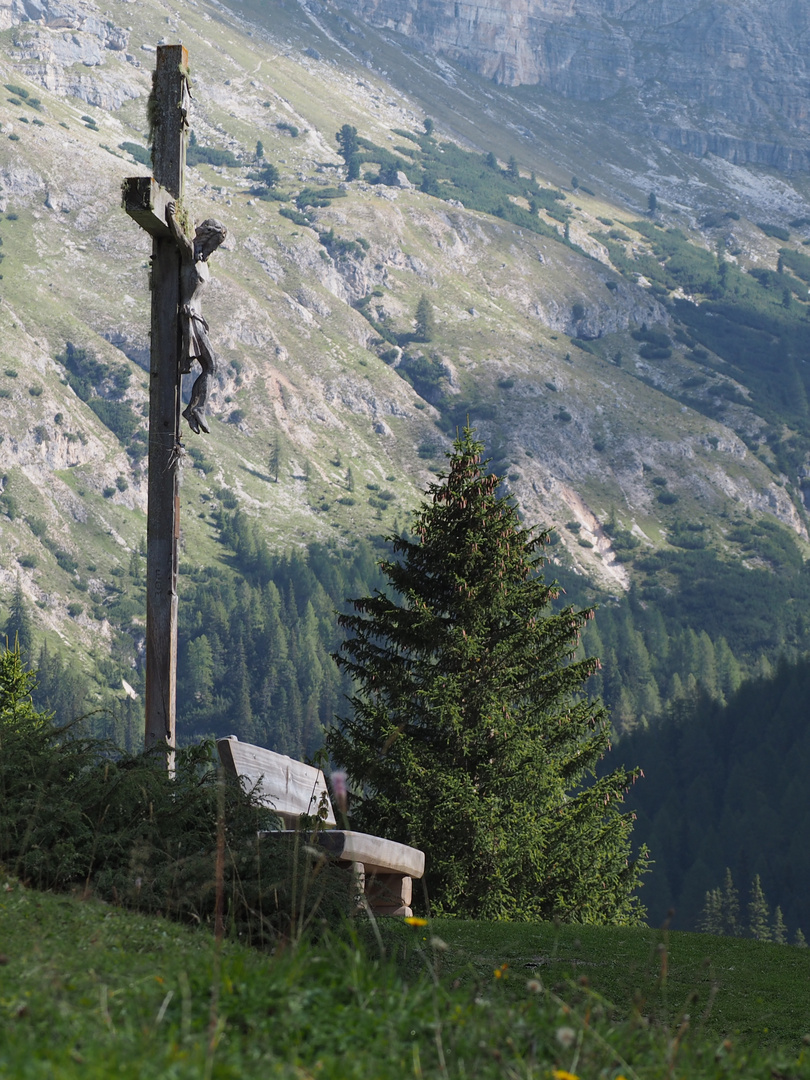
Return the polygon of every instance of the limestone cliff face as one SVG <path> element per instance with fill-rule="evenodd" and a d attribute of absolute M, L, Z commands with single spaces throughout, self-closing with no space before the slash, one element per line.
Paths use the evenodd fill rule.
<path fill-rule="evenodd" d="M 809 158 L 802 139 L 810 130 L 810 5 L 800 0 L 496 0 L 348 0 L 348 5 L 371 24 L 396 30 L 502 84 L 537 84 L 569 97 L 590 101 L 615 100 L 619 116 L 671 144 L 699 153 L 709 150 L 735 161 L 755 161 L 787 169 L 806 168 Z"/>
<path fill-rule="evenodd" d="M 127 100 L 141 96 L 144 88 L 132 69 L 141 67 L 139 61 L 127 51 L 130 32 L 105 18 L 93 0 L 0 0 L 0 30 L 14 29 L 12 57 L 23 64 L 24 74 L 57 95 L 77 97 L 91 105 L 115 111 Z M 120 63 L 111 71 L 105 62 L 112 56 L 132 66 L 126 68 Z"/>

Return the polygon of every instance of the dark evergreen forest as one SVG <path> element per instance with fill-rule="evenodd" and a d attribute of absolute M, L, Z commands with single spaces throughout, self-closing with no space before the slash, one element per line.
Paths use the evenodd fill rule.
<path fill-rule="evenodd" d="M 674 927 L 695 930 L 709 890 L 722 888 L 726 866 L 744 897 L 756 875 L 772 908 L 780 906 L 792 940 L 796 930 L 810 928 L 810 805 L 803 765 L 810 757 L 810 730 L 807 703 L 810 698 L 810 659 L 790 663 L 783 660 L 772 675 L 747 682 L 723 705 L 703 693 L 670 709 L 664 721 L 647 731 L 637 731 L 621 740 L 615 756 L 642 767 L 645 779 L 634 785 L 627 802 L 638 813 L 634 842 L 649 844 L 654 862 L 653 871 L 646 879 L 643 895 L 651 923 L 662 923 L 669 908 L 675 908 Z"/>

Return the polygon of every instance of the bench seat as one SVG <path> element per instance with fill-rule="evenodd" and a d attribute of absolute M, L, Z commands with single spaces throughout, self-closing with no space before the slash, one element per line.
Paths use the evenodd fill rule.
<path fill-rule="evenodd" d="M 317 832 L 317 843 L 339 862 L 353 866 L 358 875 L 369 907 L 377 915 L 412 916 L 412 880 L 424 876 L 425 856 L 423 852 L 407 845 L 368 834 L 338 828 L 323 772 L 314 767 L 230 736 L 216 742 L 223 767 L 233 775 L 244 778 L 256 790 L 263 805 L 275 811 L 285 826 L 280 835 L 294 830 L 302 815 L 313 816 L 324 812 L 323 825 Z"/>

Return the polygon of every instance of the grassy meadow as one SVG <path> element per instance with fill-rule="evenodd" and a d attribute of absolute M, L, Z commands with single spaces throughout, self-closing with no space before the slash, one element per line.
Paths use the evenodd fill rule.
<path fill-rule="evenodd" d="M 265 1078 L 512 1077 L 568 1079 L 598 1077 L 810 1077 L 810 1059 L 805 1041 L 810 1022 L 806 988 L 810 951 L 749 941 L 638 929 L 444 921 L 421 925 L 358 922 L 324 931 L 317 942 L 287 942 L 270 955 L 195 928 L 121 909 L 89 898 L 32 891 L 12 878 L 0 877 L 0 1077 L 19 1078 Z"/>

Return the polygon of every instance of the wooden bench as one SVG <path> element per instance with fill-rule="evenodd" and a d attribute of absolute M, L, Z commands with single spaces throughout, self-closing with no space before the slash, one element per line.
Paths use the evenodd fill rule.
<path fill-rule="evenodd" d="M 301 815 L 315 816 L 323 805 L 327 815 L 316 839 L 338 862 L 355 866 L 368 905 L 375 915 L 412 916 L 412 881 L 424 875 L 425 857 L 422 851 L 400 843 L 353 831 L 338 829 L 323 772 L 291 758 L 239 740 L 234 735 L 217 741 L 218 752 L 224 768 L 256 789 L 262 804 L 275 811 L 286 828 L 281 832 L 293 830 L 299 825 Z"/>

